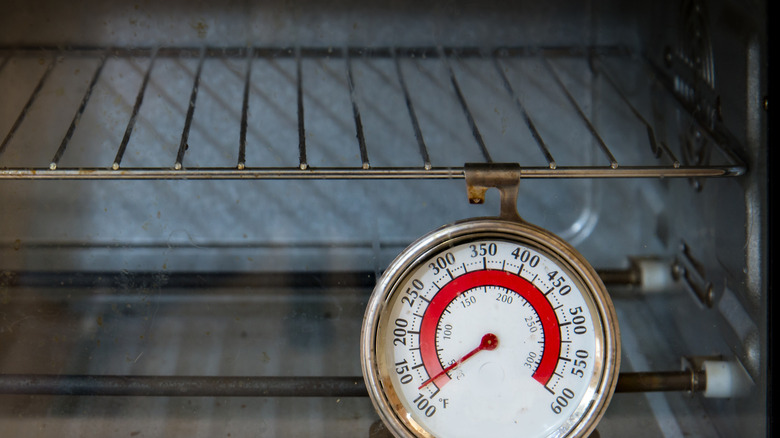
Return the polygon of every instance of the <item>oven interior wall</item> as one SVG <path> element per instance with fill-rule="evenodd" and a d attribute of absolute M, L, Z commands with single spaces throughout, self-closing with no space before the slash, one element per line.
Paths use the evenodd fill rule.
<path fill-rule="evenodd" d="M 749 172 L 738 178 L 528 179 L 522 181 L 517 209 L 524 218 L 571 241 L 596 268 L 626 268 L 630 257 L 657 257 L 670 263 L 688 257 L 714 292 L 714 306 L 707 308 L 680 281 L 656 294 L 633 287 L 612 288 L 623 338 L 623 371 L 678 370 L 683 356 L 719 356 L 739 362 L 755 382 L 749 395 L 720 401 L 683 393 L 617 394 L 599 429 L 601 436 L 761 436 L 765 434 L 766 341 L 765 207 L 765 118 L 760 107 L 765 88 L 762 5 L 712 1 L 630 3 L 607 1 L 488 2 L 244 1 L 219 2 L 9 1 L 0 17 L 0 47 L 7 48 L 0 73 L 0 136 L 12 130 L 20 110 L 51 65 L 50 77 L 0 156 L 0 167 L 47 167 L 101 60 L 94 57 L 11 56 L 14 48 L 205 47 L 298 47 L 333 48 L 435 47 L 622 48 L 633 55 L 621 58 L 560 57 L 548 63 L 620 161 L 648 157 L 647 135 L 606 81 L 601 69 L 619 73 L 619 83 L 665 141 L 689 152 L 686 164 L 706 166 L 713 141 L 704 140 L 693 119 L 731 131 Z M 0 372 L 7 374 L 223 375 L 360 376 L 358 340 L 364 307 L 376 277 L 406 245 L 434 228 L 460 219 L 497 214 L 498 198 L 490 192 L 485 206 L 468 205 L 463 180 L 200 180 L 84 181 L 0 180 Z M 361 436 L 377 419 L 368 398 L 155 398 L 0 395 L 0 417 L 9 436 L 202 435 Z M 128 58 L 109 56 L 60 165 L 110 167 L 147 69 L 153 71 L 122 168 L 173 166 L 199 61 L 197 56 L 153 59 L 147 56 Z M 298 167 L 295 59 L 282 57 L 252 60 L 246 167 Z M 344 59 L 335 55 L 301 61 L 310 168 L 361 165 Z M 391 59 L 353 58 L 355 100 L 363 111 L 366 146 L 372 167 L 421 166 L 416 140 Z M 225 57 L 205 59 L 184 167 L 234 166 L 246 59 Z M 484 161 L 452 90 L 446 64 L 438 58 L 404 59 L 401 65 L 434 166 L 462 166 L 465 161 Z M 450 63 L 494 161 L 546 164 L 492 64 L 462 57 Z M 504 64 L 560 165 L 601 162 L 599 145 L 574 112 L 544 61 L 532 56 Z M 695 110 L 692 118 L 647 72 L 645 58 L 674 79 Z M 711 44 L 711 69 L 666 62 L 669 52 L 702 55 Z M 690 32 L 710 35 L 689 44 Z"/>

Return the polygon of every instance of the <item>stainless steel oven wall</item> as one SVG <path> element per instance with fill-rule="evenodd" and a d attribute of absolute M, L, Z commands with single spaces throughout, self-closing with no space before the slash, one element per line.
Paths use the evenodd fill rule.
<path fill-rule="evenodd" d="M 719 427 L 738 435 L 747 430 L 757 434 L 765 433 L 764 425 L 753 420 L 758 413 L 765 412 L 767 392 L 767 260 L 767 141 L 766 134 L 767 64 L 766 5 L 759 2 L 701 1 L 684 1 L 655 8 L 641 27 L 645 54 L 662 66 L 663 73 L 669 76 L 677 95 L 706 127 L 733 135 L 727 142 L 744 145 L 739 149 L 750 169 L 746 177 L 735 180 L 677 181 L 669 185 L 663 201 L 667 208 L 659 218 L 659 228 L 675 230 L 669 237 L 670 246 L 681 245 L 678 260 L 695 259 L 702 276 L 698 283 L 712 288 L 712 309 L 707 311 L 710 323 L 695 330 L 685 323 L 686 317 L 680 317 L 680 333 L 702 330 L 701 338 L 721 337 L 729 348 L 716 353 L 735 356 L 755 380 L 754 392 L 732 405 L 705 400 L 707 410 L 720 413 L 712 417 L 715 423 L 733 423 Z M 709 146 L 697 129 L 682 124 L 674 132 L 686 146 L 689 161 L 706 160 Z M 694 348 L 699 341 L 691 338 L 683 348 Z M 680 196 L 683 191 L 696 192 L 688 196 Z M 660 21 L 668 26 L 655 26 Z"/>

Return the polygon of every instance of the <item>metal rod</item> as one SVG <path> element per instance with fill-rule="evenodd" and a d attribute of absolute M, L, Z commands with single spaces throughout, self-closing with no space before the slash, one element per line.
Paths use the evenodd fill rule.
<path fill-rule="evenodd" d="M 137 119 L 138 114 L 144 98 L 145 93 L 156 58 L 157 52 L 152 52 L 150 62 L 144 75 L 141 86 L 135 101 L 131 115 L 123 137 L 112 165 L 112 170 L 118 170 L 120 166 L 122 159 L 128 144 Z"/>
<path fill-rule="evenodd" d="M 550 169 L 556 169 L 557 165 L 545 143 L 542 139 L 534 124 L 526 110 L 521 100 L 519 95 L 515 92 L 502 68 L 498 58 L 494 57 L 494 65 L 499 74 L 500 75 L 505 88 L 516 103 L 533 137 L 539 146 L 547 161 Z"/>
<path fill-rule="evenodd" d="M 385 179 L 465 179 L 463 167 L 425 169 L 421 168 L 393 168 L 375 167 L 370 169 L 350 168 L 319 168 L 303 172 L 296 168 L 249 168 L 238 170 L 234 168 L 192 168 L 176 171 L 158 168 L 138 168 L 118 170 L 109 170 L 102 168 L 59 169 L 52 171 L 46 168 L 9 169 L 0 167 L 0 179 L 84 179 L 129 179 L 133 180 L 172 179 L 184 180 L 197 179 Z M 673 168 L 669 167 L 633 167 L 625 166 L 618 169 L 606 167 L 558 167 L 554 170 L 547 167 L 530 167 L 521 169 L 521 178 L 584 178 L 649 178 L 732 177 L 744 175 L 745 167 L 715 166 Z"/>
<path fill-rule="evenodd" d="M 362 164 L 362 169 L 368 169 L 370 168 L 362 122 L 358 106 L 355 89 L 353 76 L 350 58 L 347 53 L 346 60 L 347 76 L 351 101 L 353 109 L 353 113 L 356 129 L 356 134 L 358 141 Z"/>
<path fill-rule="evenodd" d="M 174 165 L 174 169 L 178 170 L 182 169 L 184 156 L 187 149 L 189 148 L 188 143 L 188 137 L 195 109 L 202 69 L 205 59 L 205 48 L 201 53 L 196 72 L 193 86 L 190 98 L 184 126 L 175 164 Z"/>
<path fill-rule="evenodd" d="M 81 117 L 85 110 L 94 88 L 98 81 L 106 60 L 105 56 L 100 59 L 100 62 L 83 97 L 79 107 L 70 125 L 68 130 L 51 161 L 49 168 L 53 170 L 57 169 L 58 164 L 69 142 L 73 135 Z"/>
<path fill-rule="evenodd" d="M 587 117 L 562 81 L 552 66 L 546 58 L 542 58 L 543 63 L 551 74 L 554 79 L 566 96 L 573 107 L 586 125 L 589 131 L 596 140 L 604 153 L 610 161 L 610 166 L 614 169 L 618 169 L 618 163 L 605 143 L 598 132 Z"/>
<path fill-rule="evenodd" d="M 127 288 L 128 280 L 132 280 L 133 288 L 141 288 L 154 284 L 163 289 L 181 289 L 184 294 L 190 293 L 192 289 L 217 288 L 255 288 L 284 286 L 290 288 L 373 288 L 376 283 L 375 271 L 319 272 L 300 271 L 285 272 L 168 272 L 162 278 L 159 272 L 143 271 L 124 272 L 108 271 L 65 271 L 57 272 L 35 271 L 4 271 L 4 287 L 58 288 L 66 287 L 73 288 Z M 634 285 L 640 283 L 635 269 L 597 269 L 597 273 L 606 285 Z M 213 248 L 236 247 L 225 243 L 212 244 L 198 242 L 198 248 Z M 117 248 L 140 248 L 131 243 L 121 242 L 115 244 Z M 98 244 L 89 248 L 110 248 L 109 243 L 102 245 Z M 258 248 L 250 245 L 240 248 Z M 169 244 L 163 244 L 163 248 L 170 248 Z M 361 248 L 368 247 L 369 243 L 364 246 L 356 246 Z M 404 247 L 405 243 L 399 243 L 399 247 Z M 57 244 L 61 248 L 68 245 Z M 76 247 L 84 248 L 83 244 Z M 33 246 L 25 245 L 28 249 Z"/>
<path fill-rule="evenodd" d="M 397 56 L 395 48 L 393 51 L 393 58 L 400 85 L 403 91 L 407 108 L 413 128 L 415 137 L 417 141 L 419 149 L 423 162 L 424 168 L 429 171 L 432 167 L 427 148 L 420 128 L 418 119 L 414 110 L 411 99 Z"/>
<path fill-rule="evenodd" d="M 665 147 L 665 143 L 659 147 L 659 143 L 657 142 L 654 130 L 652 126 L 631 102 L 621 88 L 614 79 L 605 67 L 598 70 L 603 74 L 607 81 L 616 92 L 638 120 L 645 126 L 648 136 L 649 142 L 651 149 L 656 156 L 658 156 L 660 151 L 668 153 L 674 167 L 679 167 L 680 163 L 667 147 Z M 597 58 L 604 67 L 604 62 Z"/>
<path fill-rule="evenodd" d="M 0 394 L 108 396 L 219 397 L 367 397 L 367 390 L 362 377 L 267 377 L 245 376 L 218 377 L 206 376 L 144 376 L 7 374 L 0 376 Z M 680 372 L 620 373 L 615 392 L 702 391 L 706 386 L 706 377 L 703 372 L 684 371 Z"/>
<path fill-rule="evenodd" d="M 22 123 L 34 102 L 37 96 L 41 90 L 54 67 L 56 63 L 56 59 L 53 57 L 31 94 L 12 127 L 6 135 L 2 143 L 0 143 L 0 154 L 2 154 L 7 146 Z"/>
<path fill-rule="evenodd" d="M 660 144 L 662 148 L 669 156 L 673 163 L 673 167 L 677 168 L 681 166 L 680 162 L 672 151 L 664 140 L 663 139 L 660 143 Z"/>
<path fill-rule="evenodd" d="M 636 269 L 597 269 L 597 273 L 605 285 L 639 285 L 641 281 L 640 276 Z"/>
<path fill-rule="evenodd" d="M 361 397 L 368 394 L 362 377 L 222 377 L 200 376 L 128 376 L 88 375 L 0 375 L 0 394 L 28 394 L 114 396 L 220 397 Z"/>
<path fill-rule="evenodd" d="M 491 163 L 492 160 L 479 130 L 468 106 L 462 93 L 454 73 L 454 71 L 442 49 L 440 49 L 440 55 L 444 61 L 449 72 L 450 80 L 453 86 L 454 90 L 471 130 L 475 140 L 480 148 L 486 162 Z"/>
<path fill-rule="evenodd" d="M 247 52 L 247 63 L 244 87 L 243 96 L 242 113 L 240 129 L 240 135 L 239 150 L 237 168 L 242 171 L 245 167 L 245 164 L 247 123 L 251 76 L 251 68 L 253 59 L 254 49 L 250 47 Z"/>
<path fill-rule="evenodd" d="M 161 276 L 159 272 L 140 271 L 136 272 L 99 271 L 95 272 L 73 271 L 56 272 L 34 271 L 4 271 L 3 287 L 12 288 L 68 288 L 87 289 L 104 288 L 125 290 L 140 289 L 148 287 L 159 289 L 177 289 L 171 294 L 193 295 L 193 290 L 214 289 L 241 289 L 250 295 L 263 288 L 271 288 L 316 289 L 373 288 L 376 283 L 376 274 L 372 271 L 332 272 L 321 271 L 315 272 L 301 271 L 281 272 L 171 272 Z M 132 287 L 128 286 L 128 281 L 132 281 Z M 113 295 L 116 291 L 106 292 Z"/>
<path fill-rule="evenodd" d="M 296 70 L 297 92 L 297 116 L 298 120 L 299 148 L 299 168 L 302 170 L 306 170 L 308 166 L 306 154 L 305 131 L 304 120 L 304 108 L 302 84 L 302 67 L 301 52 L 300 48 L 296 48 Z"/>
<path fill-rule="evenodd" d="M 696 372 L 689 370 L 684 371 L 656 372 L 620 373 L 617 383 L 616 392 L 626 393 L 635 392 L 645 392 L 678 391 L 699 392 L 706 389 L 706 374 L 702 371 Z"/>

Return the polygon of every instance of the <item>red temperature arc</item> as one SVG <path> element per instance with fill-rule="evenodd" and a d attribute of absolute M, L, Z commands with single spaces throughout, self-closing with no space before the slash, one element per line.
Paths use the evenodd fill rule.
<path fill-rule="evenodd" d="M 436 350 L 436 329 L 442 315 L 449 304 L 461 294 L 477 287 L 492 286 L 505 288 L 518 294 L 528 301 L 540 318 L 544 335 L 544 347 L 541 360 L 532 377 L 544 386 L 548 383 L 555 370 L 560 353 L 560 329 L 554 309 L 542 292 L 526 280 L 515 274 L 500 270 L 481 270 L 467 273 L 455 278 L 443 287 L 431 300 L 423 316 L 420 332 L 420 347 L 423 364 L 428 374 L 439 388 L 451 380 L 439 360 Z"/>

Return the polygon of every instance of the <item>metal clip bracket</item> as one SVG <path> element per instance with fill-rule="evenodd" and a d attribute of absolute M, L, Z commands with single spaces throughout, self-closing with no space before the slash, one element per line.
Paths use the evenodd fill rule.
<path fill-rule="evenodd" d="M 521 166 L 516 163 L 465 163 L 464 168 L 468 199 L 471 204 L 481 204 L 485 202 L 485 193 L 490 188 L 497 188 L 500 193 L 500 211 L 499 218 L 513 221 L 524 222 L 517 210 L 517 203 L 521 173 Z"/>

